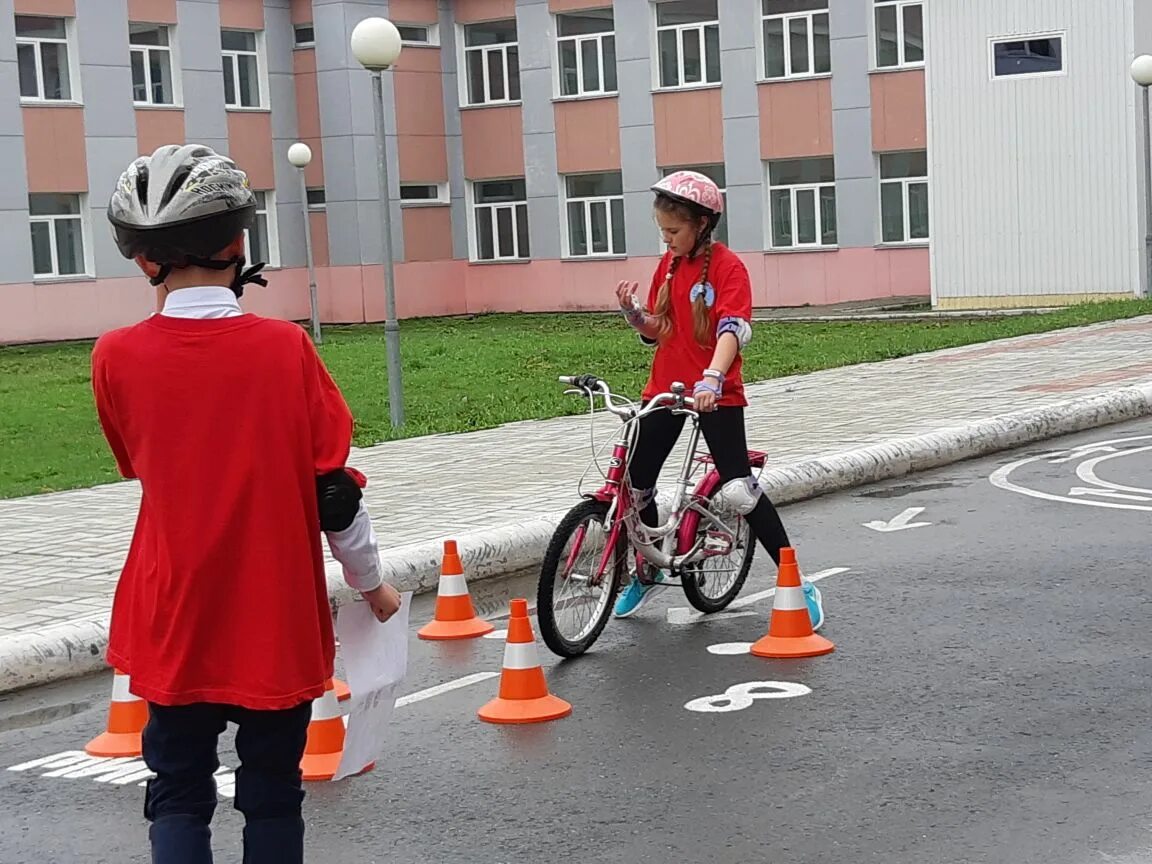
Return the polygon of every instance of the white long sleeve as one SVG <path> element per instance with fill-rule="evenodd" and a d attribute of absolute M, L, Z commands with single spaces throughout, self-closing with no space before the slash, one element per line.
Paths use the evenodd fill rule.
<path fill-rule="evenodd" d="M 329 531 L 325 532 L 333 558 L 342 565 L 345 582 L 353 589 L 360 592 L 372 591 L 383 582 L 379 559 L 378 544 L 367 509 L 362 499 L 352 524 L 341 532 Z"/>

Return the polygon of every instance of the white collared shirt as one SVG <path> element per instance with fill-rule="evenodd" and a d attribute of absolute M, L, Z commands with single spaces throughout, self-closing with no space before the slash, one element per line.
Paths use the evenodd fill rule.
<path fill-rule="evenodd" d="M 342 532 L 325 532 L 333 558 L 342 565 L 345 581 L 353 589 L 362 592 L 373 590 L 382 583 L 377 540 L 365 504 L 361 499 L 358 511 L 351 525 Z M 237 297 L 231 289 L 223 286 L 198 286 L 174 290 L 167 294 L 161 315 L 165 317 L 192 319 L 216 319 L 234 317 L 244 314 Z"/>

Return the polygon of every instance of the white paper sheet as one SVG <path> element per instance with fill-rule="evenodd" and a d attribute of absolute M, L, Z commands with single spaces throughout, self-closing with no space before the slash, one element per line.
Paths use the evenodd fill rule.
<path fill-rule="evenodd" d="M 401 609 L 385 623 L 378 622 L 366 601 L 343 605 L 338 611 L 336 625 L 347 682 L 351 691 L 349 718 L 343 756 L 333 781 L 356 774 L 380 758 L 385 745 L 398 691 L 407 673 L 409 626 L 409 612 L 412 593 L 403 593 Z"/>

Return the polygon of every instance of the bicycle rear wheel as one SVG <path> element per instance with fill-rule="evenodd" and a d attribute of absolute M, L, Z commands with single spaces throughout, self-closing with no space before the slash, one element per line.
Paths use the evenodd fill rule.
<path fill-rule="evenodd" d="M 575 657 L 587 651 L 600 635 L 609 619 L 625 568 L 627 541 L 622 531 L 618 537 L 603 574 L 597 575 L 608 545 L 610 526 L 606 522 L 609 504 L 595 500 L 586 500 L 570 510 L 554 532 L 545 556 L 538 584 L 537 613 L 542 638 L 550 650 L 562 657 Z"/>
<path fill-rule="evenodd" d="M 756 549 L 756 539 L 748 524 L 742 516 L 725 518 L 728 525 L 735 519 L 735 534 L 730 538 L 731 548 L 728 554 L 706 557 L 682 570 L 681 579 L 684 592 L 689 603 L 702 613 L 714 613 L 723 610 L 737 597 L 747 579 Z M 698 542 L 713 529 L 711 523 L 702 518 L 698 525 L 696 539 Z M 718 493 L 720 486 L 709 495 L 709 502 Z"/>

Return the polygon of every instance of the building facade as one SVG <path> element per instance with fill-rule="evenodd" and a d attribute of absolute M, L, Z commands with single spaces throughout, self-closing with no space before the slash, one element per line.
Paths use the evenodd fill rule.
<path fill-rule="evenodd" d="M 386 16 L 399 26 L 405 43 L 399 63 L 384 76 L 398 309 L 402 317 L 499 311 L 610 309 L 617 280 L 648 282 L 661 252 L 648 189 L 664 173 L 687 166 L 711 175 L 725 191 L 728 209 L 721 236 L 749 265 L 756 305 L 794 305 L 902 295 L 930 296 L 941 307 L 1063 302 L 1091 295 L 1132 296 L 1143 284 L 1142 128 L 1127 63 L 1152 36 L 1152 14 L 1128 0 L 590 0 L 0 0 L 0 145 L 11 169 L 0 178 L 0 342 L 89 337 L 149 313 L 150 288 L 114 249 L 104 212 L 114 182 L 131 159 L 165 143 L 202 142 L 230 155 L 247 170 L 261 208 L 249 240 L 250 258 L 269 262 L 270 286 L 249 286 L 245 304 L 254 311 L 300 320 L 309 314 L 303 219 L 310 221 L 324 322 L 379 321 L 384 315 L 382 239 L 370 79 L 348 49 L 351 30 L 366 16 Z M 297 140 L 310 144 L 315 158 L 305 170 L 306 206 L 286 149 Z"/>

